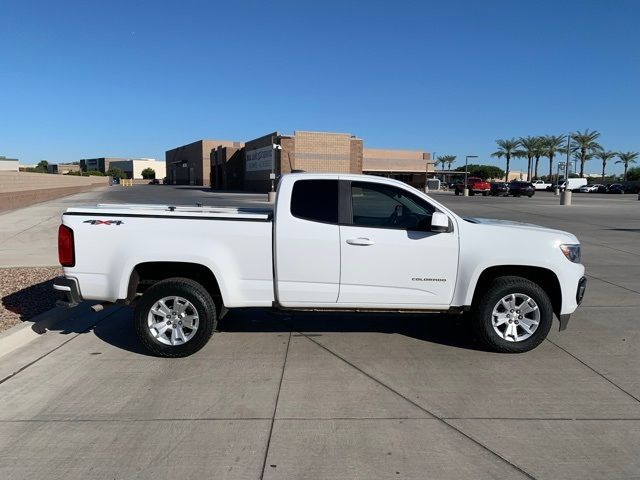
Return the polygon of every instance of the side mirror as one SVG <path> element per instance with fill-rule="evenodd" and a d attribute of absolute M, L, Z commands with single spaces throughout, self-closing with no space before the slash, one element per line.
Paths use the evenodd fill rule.
<path fill-rule="evenodd" d="M 433 212 L 430 229 L 431 232 L 441 233 L 448 232 L 450 228 L 449 220 L 448 216 L 443 213 L 439 212 Z"/>

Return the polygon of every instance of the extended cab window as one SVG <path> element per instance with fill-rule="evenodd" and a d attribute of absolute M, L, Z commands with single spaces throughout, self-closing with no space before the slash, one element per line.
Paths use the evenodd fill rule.
<path fill-rule="evenodd" d="M 338 180 L 299 180 L 294 183 L 291 199 L 291 212 L 293 216 L 304 219 L 313 221 L 338 224 Z"/>
<path fill-rule="evenodd" d="M 353 220 L 353 225 L 369 227 L 388 228 L 411 230 L 425 230 L 429 228 L 432 214 L 435 208 L 427 202 L 401 189 L 387 185 L 363 182 L 353 182 L 351 188 Z"/>

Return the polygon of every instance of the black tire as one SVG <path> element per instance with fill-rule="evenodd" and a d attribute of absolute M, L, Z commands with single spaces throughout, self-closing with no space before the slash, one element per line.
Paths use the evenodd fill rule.
<path fill-rule="evenodd" d="M 458 196 L 460 195 L 460 191 L 457 189 L 455 189 L 455 195 Z"/>
<path fill-rule="evenodd" d="M 487 196 L 488 194 L 488 192 L 483 192 L 482 194 L 483 196 Z"/>
<path fill-rule="evenodd" d="M 553 310 L 551 302 L 545 291 L 537 284 L 524 278 L 515 276 L 505 276 L 493 280 L 487 289 L 472 307 L 471 315 L 474 331 L 485 348 L 495 352 L 506 353 L 520 353 L 529 351 L 535 348 L 548 336 L 553 320 Z M 511 342 L 503 339 L 495 331 L 492 324 L 493 309 L 499 301 L 511 293 L 520 293 L 529 296 L 537 303 L 540 313 L 540 318 L 538 327 L 529 338 L 518 342 Z"/>
<path fill-rule="evenodd" d="M 134 323 L 137 335 L 144 346 L 154 354 L 158 356 L 175 358 L 188 356 L 200 350 L 208 341 L 212 335 L 217 325 L 217 314 L 215 304 L 209 292 L 200 284 L 190 279 L 176 277 L 160 281 L 149 288 L 137 303 L 134 312 Z M 181 345 L 169 345 L 162 343 L 151 334 L 147 323 L 147 319 L 150 309 L 161 299 L 168 296 L 179 296 L 191 302 L 197 313 L 199 322 L 198 327 L 193 337 Z"/>

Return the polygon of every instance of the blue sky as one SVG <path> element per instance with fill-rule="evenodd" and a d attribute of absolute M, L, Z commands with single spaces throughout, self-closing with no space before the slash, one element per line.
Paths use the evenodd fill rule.
<path fill-rule="evenodd" d="M 488 157 L 497 138 L 596 129 L 602 133 L 601 144 L 612 150 L 640 150 L 640 1 L 375 1 L 300 2 L 258 1 L 57 1 L 3 0 L 0 4 L 0 155 L 20 158 L 24 163 L 69 161 L 98 156 L 149 157 L 164 159 L 164 150 L 202 138 L 250 139 L 272 131 L 317 130 L 348 132 L 365 139 L 365 146 L 422 149 L 440 154 L 478 154 L 482 163 L 496 163 Z M 587 171 L 599 171 L 598 160 L 587 163 Z"/>

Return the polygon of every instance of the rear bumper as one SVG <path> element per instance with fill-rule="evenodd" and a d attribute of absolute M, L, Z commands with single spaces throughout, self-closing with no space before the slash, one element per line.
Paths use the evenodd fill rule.
<path fill-rule="evenodd" d="M 53 289 L 63 294 L 63 299 L 57 300 L 56 305 L 62 307 L 71 308 L 77 306 L 82 300 L 77 282 L 74 278 L 58 277 L 54 280 Z"/>

